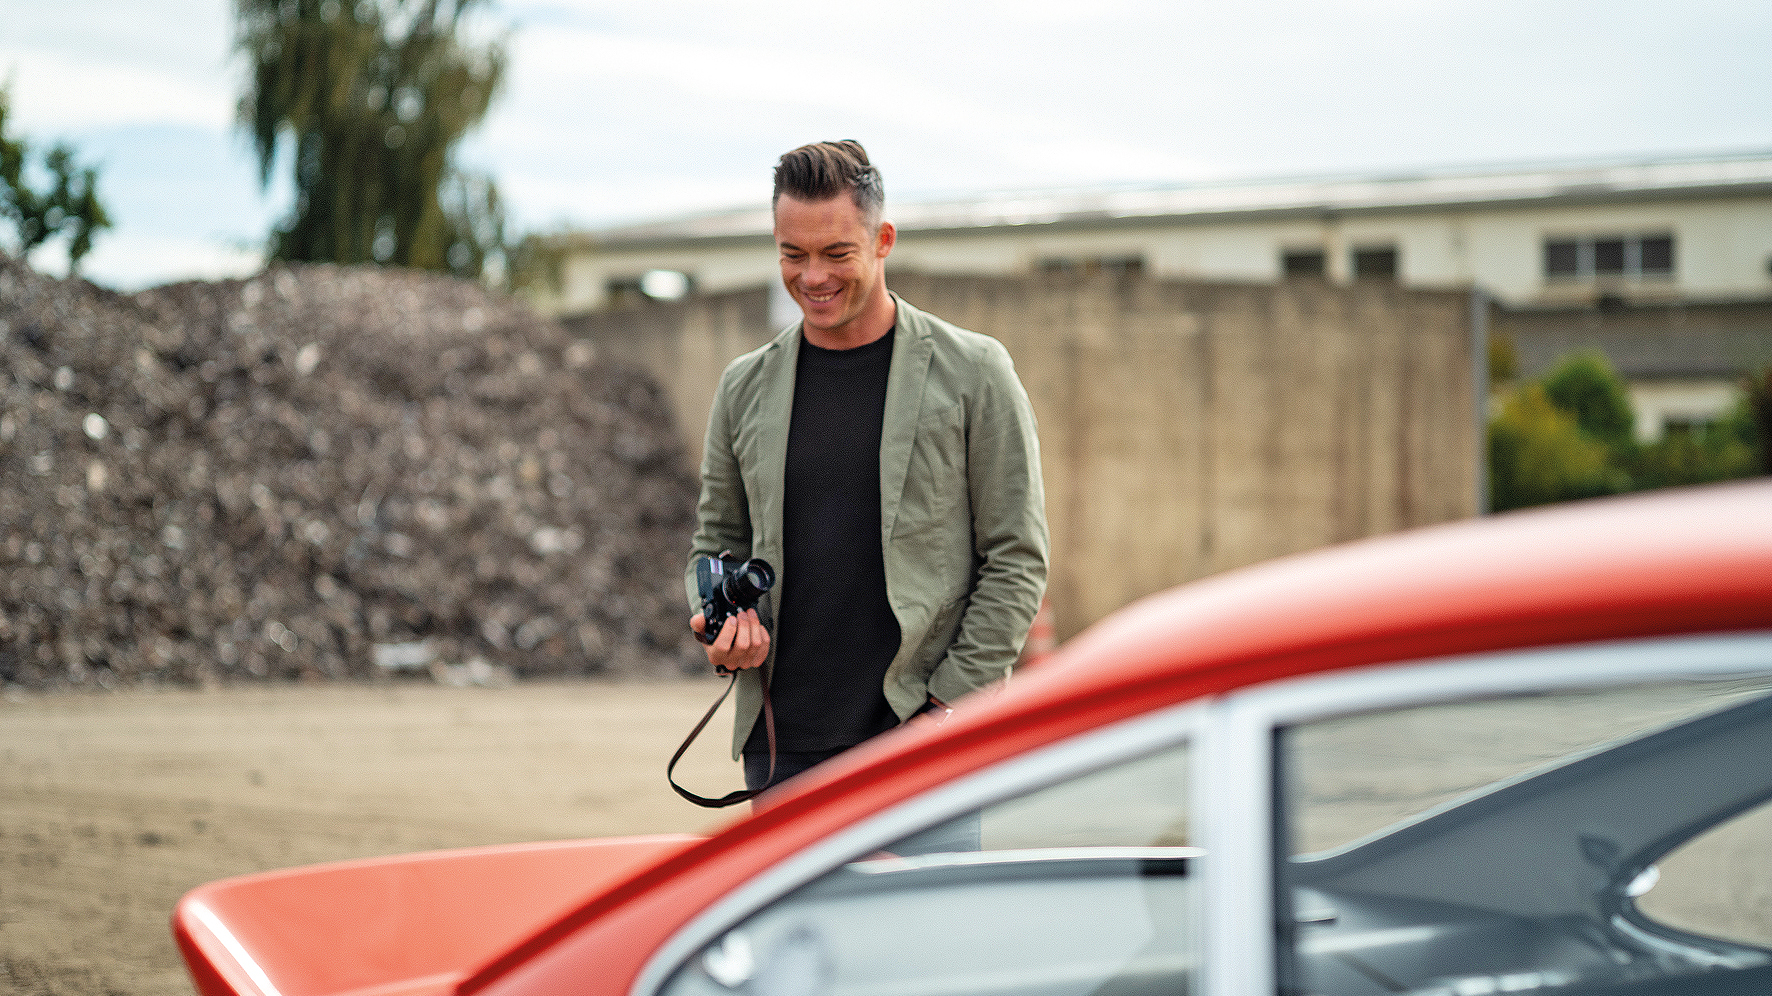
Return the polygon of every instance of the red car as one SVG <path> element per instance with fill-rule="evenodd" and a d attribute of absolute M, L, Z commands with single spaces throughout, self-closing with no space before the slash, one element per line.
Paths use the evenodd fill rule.
<path fill-rule="evenodd" d="M 1236 571 L 1139 602 L 1089 630 L 997 694 L 975 698 L 943 725 L 893 731 L 783 788 L 769 804 L 711 836 L 552 843 L 404 856 L 248 876 L 199 887 L 178 905 L 174 931 L 202 996 L 815 996 L 961 996 L 1179 993 L 1230 994 L 1772 993 L 1772 511 L 1772 481 L 1510 514 L 1356 543 Z"/>

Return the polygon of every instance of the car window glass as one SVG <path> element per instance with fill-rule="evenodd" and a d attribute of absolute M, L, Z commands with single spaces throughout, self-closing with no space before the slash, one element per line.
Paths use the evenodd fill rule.
<path fill-rule="evenodd" d="M 1580 986 L 1582 993 L 1658 979 L 1724 978 L 1772 986 L 1772 954 L 1752 938 L 1675 932 L 1639 911 L 1665 854 L 1772 794 L 1772 686 L 1764 679 L 1664 683 L 1428 705 L 1341 717 L 1284 729 L 1277 738 L 1282 991 L 1326 994 L 1530 992 Z M 1682 887 L 1690 902 L 1713 909 L 1729 887 L 1723 878 L 1692 876 Z M 1772 838 L 1762 822 L 1728 845 L 1762 863 L 1772 856 Z"/>
<path fill-rule="evenodd" d="M 1108 991 L 1185 993 L 1191 990 L 1198 948 L 1189 873 L 1199 853 L 1187 845 L 1187 748 L 1182 746 L 1073 779 L 951 819 L 844 865 L 758 911 L 678 969 L 664 987 L 671 996 L 725 993 L 917 993 L 980 996 L 993 993 L 1089 994 Z"/>
<path fill-rule="evenodd" d="M 1772 804 L 1764 803 L 1682 845 L 1657 862 L 1653 884 L 1637 900 L 1637 909 L 1649 920 L 1683 932 L 1772 949 L 1772 849 Z"/>
<path fill-rule="evenodd" d="M 1645 731 L 1755 691 L 1757 684 L 1698 682 L 1443 703 L 1331 719 L 1289 729 L 1283 737 L 1289 778 L 1292 852 L 1307 854 L 1336 848 L 1486 786 L 1615 739 Z"/>

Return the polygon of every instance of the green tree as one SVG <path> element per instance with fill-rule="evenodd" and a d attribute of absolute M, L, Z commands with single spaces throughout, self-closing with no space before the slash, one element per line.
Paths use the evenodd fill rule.
<path fill-rule="evenodd" d="M 1767 366 L 1743 379 L 1744 395 L 1742 407 L 1749 434 L 1749 444 L 1756 455 L 1756 473 L 1772 475 L 1772 366 Z"/>
<path fill-rule="evenodd" d="M 458 170 L 453 151 L 464 134 L 482 120 L 500 86 L 505 66 L 504 47 L 498 40 L 477 45 L 463 41 L 473 14 L 489 0 L 236 0 L 237 47 L 249 60 L 250 72 L 240 107 L 241 123 L 250 130 L 258 153 L 262 184 L 268 184 L 281 150 L 287 150 L 296 196 L 293 210 L 271 233 L 269 252 L 276 259 L 349 263 L 379 262 L 478 277 L 490 256 L 504 253 L 504 214 L 492 179 Z"/>
<path fill-rule="evenodd" d="M 1745 393 L 1724 416 L 1712 424 L 1670 428 L 1661 439 L 1640 448 L 1625 457 L 1635 487 L 1640 490 L 1706 483 L 1751 476 L 1758 472 L 1756 450 L 1758 434 L 1751 415 L 1751 395 Z"/>
<path fill-rule="evenodd" d="M 1583 432 L 1573 416 L 1554 405 L 1542 383 L 1528 383 L 1509 397 L 1489 427 L 1491 509 L 1499 511 L 1608 494 L 1626 489 L 1627 483 L 1611 464 L 1609 447 Z"/>
<path fill-rule="evenodd" d="M 78 164 L 71 146 L 58 142 L 42 157 L 49 179 L 48 190 L 37 190 L 26 176 L 31 153 L 25 139 L 6 135 L 10 106 L 9 86 L 0 85 L 0 215 L 12 223 L 15 237 L 14 250 L 18 258 L 27 262 L 32 251 L 59 234 L 66 234 L 70 273 L 77 273 L 80 262 L 90 252 L 96 232 L 111 227 L 111 221 L 97 194 L 97 168 Z"/>
<path fill-rule="evenodd" d="M 1566 358 L 1543 379 L 1544 389 L 1550 401 L 1559 409 L 1573 416 L 1576 422 L 1591 438 L 1620 449 L 1629 449 L 1633 440 L 1635 417 L 1626 388 L 1606 357 L 1599 351 L 1578 352 Z"/>
<path fill-rule="evenodd" d="M 1569 356 L 1541 380 L 1528 382 L 1511 394 L 1488 428 L 1492 509 L 1501 510 L 1607 494 L 1725 480 L 1772 472 L 1767 453 L 1772 437 L 1772 367 L 1745 379 L 1743 398 L 1715 424 L 1677 429 L 1646 445 L 1634 439 L 1634 415 L 1625 386 L 1602 355 L 1590 352 Z"/>

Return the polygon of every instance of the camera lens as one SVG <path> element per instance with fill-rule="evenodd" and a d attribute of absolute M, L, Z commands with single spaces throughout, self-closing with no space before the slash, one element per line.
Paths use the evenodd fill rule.
<path fill-rule="evenodd" d="M 753 607 L 758 599 L 773 586 L 775 579 L 774 571 L 766 561 L 755 558 L 747 561 L 727 578 L 726 596 L 736 605 L 744 607 Z"/>

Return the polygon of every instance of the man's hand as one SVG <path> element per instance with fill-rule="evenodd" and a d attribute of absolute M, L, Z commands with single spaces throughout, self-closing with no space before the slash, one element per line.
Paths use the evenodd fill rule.
<path fill-rule="evenodd" d="M 767 659 L 770 643 L 769 634 L 761 622 L 755 609 L 749 609 L 728 618 L 713 643 L 703 645 L 711 664 L 720 669 L 734 671 L 760 666 Z M 696 613 L 689 622 L 694 633 L 703 634 L 707 623 L 702 613 Z"/>
<path fill-rule="evenodd" d="M 953 708 L 933 695 L 929 695 L 924 706 L 906 720 L 904 725 L 933 725 L 938 726 L 945 722 L 952 714 Z"/>

